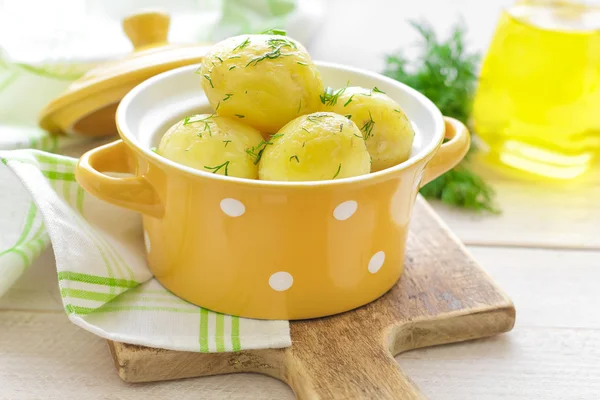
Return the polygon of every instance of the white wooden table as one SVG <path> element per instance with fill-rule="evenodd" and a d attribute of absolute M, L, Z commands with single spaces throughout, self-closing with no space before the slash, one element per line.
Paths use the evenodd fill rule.
<path fill-rule="evenodd" d="M 438 204 L 434 206 L 479 262 L 513 299 L 517 309 L 517 324 L 511 333 L 484 340 L 413 351 L 396 357 L 402 367 L 431 399 L 448 400 L 457 399 L 600 399 L 600 220 L 600 179 L 565 185 L 511 181 L 482 167 L 483 173 L 494 185 L 503 214 L 498 216 L 478 216 Z M 62 309 L 52 251 L 47 250 L 0 302 L 0 399 L 60 398 L 65 399 L 145 399 L 149 397 L 187 399 L 294 399 L 293 392 L 284 384 L 269 377 L 247 374 L 200 378 L 153 384 L 126 384 L 118 378 L 104 340 L 78 328 L 69 322 Z M 356 1 L 331 1 L 330 16 L 312 46 L 315 58 L 341 62 L 375 70 L 381 69 L 380 54 L 393 50 L 412 38 L 402 20 L 423 15 L 437 25 L 447 28 L 459 11 L 475 26 L 480 45 L 489 39 L 499 7 L 508 1 L 444 1 L 422 0 L 418 3 L 369 0 L 368 6 Z M 356 47 L 364 48 L 364 53 L 357 56 Z"/>

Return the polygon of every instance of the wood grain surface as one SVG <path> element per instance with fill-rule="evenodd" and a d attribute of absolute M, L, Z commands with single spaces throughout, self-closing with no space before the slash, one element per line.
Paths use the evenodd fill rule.
<path fill-rule="evenodd" d="M 479 267 L 420 197 L 415 205 L 403 277 L 393 289 L 378 300 L 356 310 L 330 317 L 291 323 L 292 348 L 246 351 L 236 353 L 206 354 L 169 351 L 119 343 L 109 343 L 120 377 L 127 382 L 145 382 L 238 372 L 255 372 L 265 374 L 286 382 L 300 399 L 374 399 L 419 399 L 424 397 L 398 366 L 393 356 L 412 349 L 485 337 L 510 330 L 514 325 L 515 311 L 511 302 Z"/>

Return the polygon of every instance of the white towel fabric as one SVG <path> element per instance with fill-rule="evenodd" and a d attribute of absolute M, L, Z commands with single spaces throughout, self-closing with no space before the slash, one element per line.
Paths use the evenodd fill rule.
<path fill-rule="evenodd" d="M 35 150 L 0 151 L 0 296 L 6 291 L 51 241 L 54 250 L 61 294 L 66 313 L 73 323 L 99 336 L 112 340 L 168 349 L 201 352 L 217 352 L 264 348 L 278 348 L 291 346 L 288 321 L 263 321 L 240 318 L 209 311 L 186 302 L 162 287 L 152 276 L 146 265 L 141 217 L 134 212 L 111 205 L 86 193 L 75 181 L 74 170 L 76 159 Z"/>

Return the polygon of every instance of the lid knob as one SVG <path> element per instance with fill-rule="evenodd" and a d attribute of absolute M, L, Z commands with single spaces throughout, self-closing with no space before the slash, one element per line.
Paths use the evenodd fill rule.
<path fill-rule="evenodd" d="M 123 29 L 136 50 L 142 48 L 166 43 L 168 35 L 170 20 L 168 15 L 161 12 L 152 11 L 136 14 L 128 17 L 123 20 L 122 25 Z"/>

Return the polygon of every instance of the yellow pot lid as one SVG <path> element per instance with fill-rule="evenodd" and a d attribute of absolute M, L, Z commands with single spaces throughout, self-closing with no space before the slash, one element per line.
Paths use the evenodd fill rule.
<path fill-rule="evenodd" d="M 93 137 L 113 135 L 117 133 L 115 122 L 115 113 L 120 100 L 133 88 L 145 80 L 160 73 L 182 66 L 199 63 L 208 50 L 210 46 L 177 45 L 166 43 L 170 20 L 169 16 L 158 12 L 147 12 L 126 18 L 123 22 L 123 28 L 136 50 L 128 57 L 123 60 L 106 63 L 91 70 L 78 80 L 72 83 L 62 95 L 48 104 L 40 113 L 39 124 L 41 128 L 51 133 Z"/>

